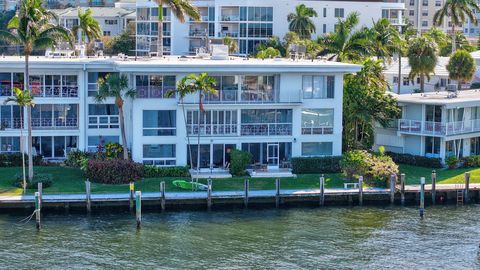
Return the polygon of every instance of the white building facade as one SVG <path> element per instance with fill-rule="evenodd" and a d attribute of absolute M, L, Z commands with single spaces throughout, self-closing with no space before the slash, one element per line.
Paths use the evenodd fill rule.
<path fill-rule="evenodd" d="M 128 146 L 135 161 L 161 166 L 184 165 L 189 164 L 187 149 L 188 141 L 192 146 L 192 152 L 196 154 L 199 132 L 200 134 L 201 168 L 226 168 L 229 157 L 228 153 L 234 148 L 249 151 L 253 156 L 253 163 L 274 167 L 288 166 L 288 159 L 297 156 L 333 156 L 341 154 L 342 142 L 342 116 L 343 74 L 360 71 L 360 66 L 340 63 L 317 61 L 269 60 L 218 60 L 169 57 L 163 59 L 137 60 L 121 60 L 114 58 L 68 59 L 56 59 L 41 57 L 32 57 L 30 65 L 30 86 L 35 96 L 36 106 L 32 109 L 33 143 L 35 154 L 41 154 L 45 159 L 62 160 L 71 149 L 96 151 L 98 146 L 110 142 L 120 142 L 119 115 L 112 98 L 99 105 L 93 100 L 98 88 L 97 80 L 113 72 L 124 74 L 128 77 L 130 86 L 137 91 L 137 97 L 125 103 L 125 114 Z M 3 101 L 12 94 L 11 87 L 23 87 L 24 59 L 17 57 L 5 57 L 0 62 L 0 153 L 20 152 L 20 108 L 13 104 L 3 105 Z M 198 123 L 198 96 L 188 96 L 182 101 L 177 97 L 167 97 L 166 92 L 175 89 L 177 81 L 188 74 L 206 72 L 216 78 L 218 94 L 205 97 L 205 111 Z M 183 112 L 185 108 L 186 125 Z"/>

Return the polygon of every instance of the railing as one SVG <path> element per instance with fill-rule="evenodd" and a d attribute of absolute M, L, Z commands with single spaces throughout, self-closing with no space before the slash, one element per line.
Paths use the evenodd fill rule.
<path fill-rule="evenodd" d="M 241 135 L 244 136 L 285 136 L 292 135 L 292 123 L 250 123 L 248 124 L 241 124 Z"/>
<path fill-rule="evenodd" d="M 151 87 L 143 86 L 137 86 L 136 89 L 136 97 L 139 98 L 175 98 L 175 92 L 172 93 L 169 97 L 168 94 L 171 90 L 172 89 L 163 89 L 159 87 L 155 87 L 149 86 Z"/>
<path fill-rule="evenodd" d="M 98 128 L 102 129 L 107 128 L 119 128 L 119 116 L 117 115 L 104 115 L 100 116 L 88 116 L 88 127 L 91 128 Z"/>
<path fill-rule="evenodd" d="M 221 103 L 228 104 L 261 104 L 284 103 L 300 103 L 301 101 L 300 91 L 296 92 L 288 93 L 288 95 L 283 95 L 281 99 L 278 91 L 268 92 L 253 90 L 220 90 L 215 94 L 205 94 L 203 101 L 206 104 L 217 104 Z M 184 103 L 189 103 L 198 104 L 198 96 L 191 96 L 186 98 L 185 99 Z"/>
<path fill-rule="evenodd" d="M 78 97 L 78 86 L 45 86 L 45 88 L 41 90 L 37 88 L 37 91 L 33 91 L 33 96 L 38 97 Z"/>
<path fill-rule="evenodd" d="M 201 30 L 195 29 L 197 30 L 190 30 L 189 32 L 189 36 L 194 37 L 204 37 L 208 32 L 208 30 L 206 29 Z"/>
<path fill-rule="evenodd" d="M 239 21 L 240 19 L 239 15 L 221 15 L 220 21 L 226 22 L 231 21 Z"/>
<path fill-rule="evenodd" d="M 476 119 L 464 121 L 442 123 L 440 122 L 423 121 L 415 120 L 400 119 L 398 122 L 398 131 L 403 133 L 422 134 L 429 135 L 446 136 L 455 135 L 474 132 L 480 132 L 480 119 Z"/>
<path fill-rule="evenodd" d="M 232 37 L 239 37 L 239 32 L 229 31 L 223 31 L 218 33 L 219 37 L 227 37 L 225 36 Z"/>
<path fill-rule="evenodd" d="M 333 134 L 333 127 L 302 127 L 302 135 L 320 135 Z"/>
<path fill-rule="evenodd" d="M 12 92 L 11 87 L 7 86 L 8 87 L 2 86 L 0 86 L 0 96 L 12 96 Z"/>
<path fill-rule="evenodd" d="M 176 134 L 176 127 L 166 128 L 145 128 L 144 126 L 143 131 L 143 136 L 175 136 Z"/>
<path fill-rule="evenodd" d="M 467 133 L 475 132 L 479 132 L 480 130 L 480 119 L 475 119 L 471 120 L 455 122 L 448 122 L 446 125 L 446 135 L 453 135 Z"/>
<path fill-rule="evenodd" d="M 0 122 L 0 130 L 9 129 L 19 129 L 23 126 L 22 122 L 20 118 L 14 118 L 12 119 L 1 119 Z"/>
<path fill-rule="evenodd" d="M 54 118 L 56 119 L 50 118 L 46 119 L 44 118 L 32 118 L 32 128 L 37 129 L 48 129 L 52 128 L 57 129 L 66 129 L 77 128 L 78 126 L 78 118 Z"/>
<path fill-rule="evenodd" d="M 190 135 L 198 135 L 200 131 L 200 136 L 229 136 L 231 135 L 236 136 L 238 135 L 237 130 L 237 124 L 200 124 L 202 125 L 194 124 L 191 124 L 187 125 L 187 133 Z"/>

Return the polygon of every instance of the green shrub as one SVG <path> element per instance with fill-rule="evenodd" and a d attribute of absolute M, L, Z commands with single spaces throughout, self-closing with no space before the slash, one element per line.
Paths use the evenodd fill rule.
<path fill-rule="evenodd" d="M 26 176 L 27 184 L 27 189 L 37 189 L 38 187 L 38 183 L 42 182 L 42 187 L 45 188 L 52 186 L 53 182 L 53 178 L 51 174 L 46 174 L 34 173 L 34 175 L 32 181 L 28 181 L 28 175 Z M 14 187 L 15 186 L 21 188 L 23 188 L 23 173 L 19 173 L 15 175 Z"/>
<path fill-rule="evenodd" d="M 400 164 L 404 164 L 423 167 L 432 168 L 443 168 L 442 160 L 439 158 L 431 158 L 422 156 L 407 154 L 403 154 L 391 152 L 385 152 L 385 154 L 391 157 L 395 163 Z"/>
<path fill-rule="evenodd" d="M 89 158 L 91 154 L 87 152 L 78 150 L 73 150 L 68 153 L 67 158 L 65 161 L 65 164 L 70 167 L 76 168 L 80 168 L 82 165 L 82 160 L 87 159 Z"/>
<path fill-rule="evenodd" d="M 21 167 L 22 165 L 22 154 L 20 153 L 13 153 L 11 154 L 0 154 L 0 167 Z M 44 165 L 43 161 L 42 156 L 38 155 L 33 157 L 33 164 L 36 166 L 40 165 Z M 25 155 L 25 165 L 28 165 L 28 155 Z"/>
<path fill-rule="evenodd" d="M 463 157 L 461 160 L 463 164 L 463 167 L 480 167 L 480 156 L 469 156 L 467 157 Z"/>
<path fill-rule="evenodd" d="M 249 164 L 250 164 L 252 156 L 251 153 L 244 151 L 234 149 L 230 152 L 231 162 L 230 169 L 230 173 L 235 176 L 241 176 L 246 175 L 246 169 Z"/>
<path fill-rule="evenodd" d="M 353 179 L 353 175 L 360 175 L 365 176 L 368 170 L 369 165 L 368 160 L 371 156 L 371 154 L 365 151 L 347 151 L 343 156 L 340 162 L 340 165 L 344 174 L 349 180 Z"/>
<path fill-rule="evenodd" d="M 142 178 L 144 174 L 144 168 L 143 164 L 137 163 L 130 160 L 115 159 L 109 160 L 100 160 L 90 159 L 87 166 L 86 175 L 91 181 L 96 182 L 107 184 L 126 184 L 132 181 L 136 181 Z"/>
<path fill-rule="evenodd" d="M 457 157 L 453 156 L 448 156 L 450 157 L 446 158 L 445 162 L 447 165 L 449 169 L 455 169 L 457 167 L 459 160 Z"/>
<path fill-rule="evenodd" d="M 121 145 L 122 144 L 109 142 L 110 143 L 105 144 L 105 155 L 107 159 L 115 159 L 122 158 L 123 156 L 123 146 Z"/>
<path fill-rule="evenodd" d="M 340 163 L 342 157 L 336 156 L 331 157 L 298 157 L 292 158 L 292 165 L 293 173 L 297 174 L 326 173 L 336 173 L 341 172 Z"/>
<path fill-rule="evenodd" d="M 190 177 L 189 168 L 190 167 L 184 166 L 164 167 L 160 167 L 149 165 L 145 165 L 144 168 L 145 176 L 146 178 L 159 177 Z"/>

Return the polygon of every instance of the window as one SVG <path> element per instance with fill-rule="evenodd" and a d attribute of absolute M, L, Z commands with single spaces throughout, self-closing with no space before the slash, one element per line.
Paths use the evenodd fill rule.
<path fill-rule="evenodd" d="M 303 142 L 302 145 L 302 156 L 331 156 L 333 153 L 333 143 L 331 142 Z"/>
<path fill-rule="evenodd" d="M 423 0 L 422 3 L 423 6 L 428 6 L 428 0 Z"/>
<path fill-rule="evenodd" d="M 118 20 L 110 19 L 106 19 L 105 22 L 106 25 L 116 25 L 118 24 Z"/>
<path fill-rule="evenodd" d="M 143 162 L 145 165 L 168 166 L 172 166 L 176 165 L 176 144 L 143 144 Z"/>
<path fill-rule="evenodd" d="M 413 10 L 409 10 L 409 16 L 414 16 L 415 15 L 415 11 Z"/>
<path fill-rule="evenodd" d="M 327 8 L 323 8 L 323 17 L 327 17 Z"/>
<path fill-rule="evenodd" d="M 172 110 L 163 110 L 165 111 L 157 110 L 143 110 L 143 136 L 176 136 L 176 111 Z"/>
<path fill-rule="evenodd" d="M 252 76 L 248 75 L 246 76 L 242 76 L 241 93 L 241 100 L 244 101 L 263 102 L 267 101 L 272 102 L 277 100 L 275 88 L 275 76 Z"/>
<path fill-rule="evenodd" d="M 327 99 L 334 98 L 334 84 L 335 76 L 313 76 L 307 75 L 309 76 L 303 76 L 303 99 Z"/>
<path fill-rule="evenodd" d="M 135 75 L 135 82 L 137 94 L 137 98 L 175 98 L 175 93 L 168 97 L 169 92 L 176 90 L 176 77 L 172 75 L 165 76 L 161 75 Z"/>
<path fill-rule="evenodd" d="M 333 134 L 334 120 L 334 109 L 302 109 L 302 134 L 316 135 L 317 134 Z"/>
<path fill-rule="evenodd" d="M 442 1 L 440 0 L 436 0 L 435 2 L 435 6 L 438 7 L 440 7 L 442 5 Z"/>
<path fill-rule="evenodd" d="M 20 111 L 21 111 L 19 106 L 15 105 L 0 105 L 0 130 L 13 128 L 17 129 L 21 127 L 22 123 L 21 122 Z"/>
<path fill-rule="evenodd" d="M 430 137 L 426 136 L 425 139 L 425 155 L 426 157 L 439 158 L 440 156 L 440 138 L 438 137 Z"/>
<path fill-rule="evenodd" d="M 403 77 L 403 86 L 409 86 L 410 84 L 410 79 L 407 77 Z"/>
<path fill-rule="evenodd" d="M 103 31 L 103 36 L 111 36 L 111 32 L 109 31 Z"/>
<path fill-rule="evenodd" d="M 427 17 L 429 13 L 428 14 L 428 10 L 422 10 L 422 16 Z"/>
<path fill-rule="evenodd" d="M 0 153 L 20 152 L 20 137 L 0 137 Z"/>
<path fill-rule="evenodd" d="M 88 127 L 92 129 L 96 129 L 101 128 L 99 129 L 114 128 L 119 128 L 119 118 L 118 113 L 119 115 L 118 109 L 115 104 L 88 104 Z"/>
<path fill-rule="evenodd" d="M 245 109 L 241 111 L 241 135 L 248 136 L 263 136 L 278 135 L 276 136 L 292 135 L 292 109 Z"/>
<path fill-rule="evenodd" d="M 90 152 L 95 152 L 98 150 L 99 146 L 103 146 L 108 143 L 120 143 L 119 136 L 106 136 L 100 135 L 98 136 L 88 136 L 88 143 L 87 150 Z"/>
<path fill-rule="evenodd" d="M 77 145 L 78 137 L 74 136 L 42 136 L 40 137 L 33 137 L 32 144 L 34 151 L 33 150 L 34 155 L 42 155 L 43 158 L 50 159 L 60 158 L 61 159 L 65 158 L 70 151 L 77 149 Z"/>
<path fill-rule="evenodd" d="M 428 21 L 422 21 L 422 27 L 428 27 Z"/>
<path fill-rule="evenodd" d="M 232 135 L 237 135 L 237 110 L 208 110 L 201 114 L 200 125 L 198 125 L 199 119 L 198 110 L 188 110 L 187 113 L 187 130 L 188 134 L 193 135 L 198 135 L 199 131 L 201 135 L 217 136 Z"/>
<path fill-rule="evenodd" d="M 90 97 L 95 97 L 98 91 L 98 81 L 101 77 L 103 79 L 110 73 L 104 72 L 89 72 L 88 75 L 88 96 Z"/>
<path fill-rule="evenodd" d="M 333 15 L 337 18 L 343 18 L 344 16 L 344 9 L 342 8 L 335 8 L 335 15 Z"/>
<path fill-rule="evenodd" d="M 78 104 L 38 104 L 32 108 L 32 126 L 34 129 L 51 128 L 78 128 Z"/>

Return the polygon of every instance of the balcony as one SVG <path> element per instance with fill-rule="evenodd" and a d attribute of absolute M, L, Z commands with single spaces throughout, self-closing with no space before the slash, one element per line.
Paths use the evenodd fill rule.
<path fill-rule="evenodd" d="M 241 124 L 241 136 L 288 136 L 292 135 L 292 123 L 249 123 L 247 124 Z"/>
<path fill-rule="evenodd" d="M 237 31 L 222 31 L 218 33 L 219 37 L 231 37 L 235 38 L 239 37 L 239 32 Z"/>
<path fill-rule="evenodd" d="M 0 122 L 0 130 L 11 129 L 20 129 L 22 125 L 22 122 L 20 118 L 14 118 L 12 119 L 1 119 Z"/>
<path fill-rule="evenodd" d="M 224 22 L 228 22 L 233 21 L 233 22 L 240 21 L 240 19 L 239 15 L 223 15 L 220 17 L 220 21 Z"/>
<path fill-rule="evenodd" d="M 193 29 L 189 31 L 189 36 L 192 37 L 205 37 L 208 32 L 208 30 L 206 29 Z"/>
<path fill-rule="evenodd" d="M 440 122 L 423 121 L 415 120 L 400 119 L 398 122 L 398 130 L 400 133 L 411 134 L 423 135 L 442 136 L 448 136 L 457 135 L 475 132 L 480 132 L 480 119 L 469 120 L 465 121 L 451 122 L 444 123 Z"/>
<path fill-rule="evenodd" d="M 198 135 L 200 131 L 200 136 L 237 136 L 237 124 L 200 124 L 202 125 L 194 124 L 190 124 L 188 125 L 187 126 L 187 131 L 189 135 Z"/>
<path fill-rule="evenodd" d="M 302 127 L 302 135 L 322 135 L 333 134 L 333 127 Z"/>
<path fill-rule="evenodd" d="M 47 118 L 32 118 L 32 128 L 35 129 L 74 129 L 78 128 L 78 119 L 76 118 L 57 118 L 53 119 Z"/>
<path fill-rule="evenodd" d="M 57 85 L 53 86 L 46 86 L 42 89 L 43 88 L 34 87 L 32 88 L 33 96 L 36 97 L 68 97 L 72 98 L 74 97 L 78 97 L 78 86 L 64 86 Z"/>
<path fill-rule="evenodd" d="M 12 95 L 12 91 L 10 86 L 0 86 L 0 96 L 10 96 Z"/>
<path fill-rule="evenodd" d="M 136 89 L 136 97 L 139 98 L 175 98 L 175 92 L 172 92 L 171 96 L 168 96 L 169 92 L 173 90 L 169 89 L 162 89 L 161 87 L 157 87 L 149 86 L 151 87 L 145 86 L 137 86 Z M 170 88 L 174 89 L 176 87 L 174 86 Z"/>

